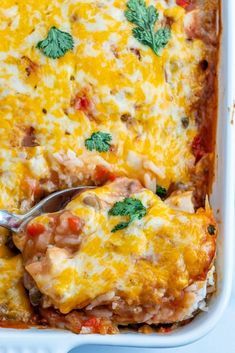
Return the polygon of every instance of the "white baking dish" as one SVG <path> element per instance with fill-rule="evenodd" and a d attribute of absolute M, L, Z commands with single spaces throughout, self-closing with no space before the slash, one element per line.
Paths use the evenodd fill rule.
<path fill-rule="evenodd" d="M 233 260 L 234 216 L 234 210 L 235 158 L 234 154 L 235 148 L 235 127 L 232 121 L 235 117 L 234 104 L 235 88 L 233 84 L 233 79 L 235 76 L 235 58 L 233 45 L 233 40 L 235 37 L 235 27 L 234 23 L 235 3 L 233 0 L 224 0 L 222 3 L 222 15 L 223 29 L 221 55 L 219 84 L 220 90 L 220 98 L 219 117 L 217 133 L 217 158 L 215 174 L 215 181 L 211 198 L 211 202 L 215 213 L 218 209 L 217 217 L 220 224 L 220 235 L 218 241 L 217 266 L 218 282 L 218 289 L 216 294 L 209 304 L 209 311 L 199 315 L 189 324 L 170 334 L 155 334 L 151 335 L 133 334 L 128 333 L 110 336 L 92 335 L 76 335 L 72 333 L 58 330 L 40 330 L 34 329 L 26 330 L 0 329 L 0 352 L 23 352 L 39 353 L 46 352 L 67 352 L 74 347 L 86 344 L 99 344 L 125 346 L 146 347 L 174 347 L 190 343 L 198 339 L 207 333 L 213 328 L 220 318 L 229 300 L 232 284 Z"/>

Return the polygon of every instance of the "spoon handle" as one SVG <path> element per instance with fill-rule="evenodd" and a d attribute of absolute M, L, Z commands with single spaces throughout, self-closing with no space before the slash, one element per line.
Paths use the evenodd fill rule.
<path fill-rule="evenodd" d="M 27 224 L 30 220 L 39 215 L 45 213 L 49 213 L 56 212 L 60 210 L 76 195 L 83 190 L 96 188 L 93 186 L 81 186 L 59 191 L 49 195 L 33 207 L 25 214 L 21 215 L 17 215 L 4 210 L 0 210 L 0 226 L 6 228 L 15 232 L 20 232 Z"/>
<path fill-rule="evenodd" d="M 14 230 L 13 231 L 19 228 L 22 222 L 22 218 L 19 216 L 11 213 L 7 211 L 1 210 L 0 211 L 0 226 L 1 226 L 10 230 Z"/>

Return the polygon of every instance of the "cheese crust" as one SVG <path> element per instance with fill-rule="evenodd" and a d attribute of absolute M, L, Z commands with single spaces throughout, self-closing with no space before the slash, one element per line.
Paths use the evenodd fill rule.
<path fill-rule="evenodd" d="M 43 251 L 39 262 L 27 255 L 28 238 L 15 236 L 15 243 L 23 254 L 6 258 L 0 250 L 0 266 L 7 274 L 8 285 L 19 285 L 21 315 L 16 315 L 17 309 L 11 308 L 5 286 L 0 287 L 0 305 L 8 308 L 7 318 L 26 321 L 32 316 L 29 301 L 22 286 L 23 271 L 26 289 L 41 292 L 43 311 L 51 306 L 67 316 L 72 310 L 85 309 L 102 295 L 110 295 L 110 303 L 118 309 L 108 308 L 113 322 L 126 324 L 144 322 L 157 324 L 181 321 L 191 316 L 194 299 L 186 290 L 194 283 L 195 298 L 200 291 L 205 289 L 215 253 L 215 238 L 207 234 L 207 226 L 215 224 L 210 207 L 205 205 L 206 196 L 209 192 L 214 161 L 214 136 L 217 104 L 216 77 L 218 46 L 217 20 L 219 0 L 205 1 L 145 0 L 146 6 L 152 6 L 160 13 L 154 29 L 168 28 L 172 35 L 158 57 L 149 46 L 140 43 L 133 35 L 133 25 L 125 16 L 127 0 L 83 0 L 25 1 L 2 0 L 0 6 L 0 133 L 0 208 L 22 214 L 44 196 L 56 190 L 79 185 L 102 185 L 115 179 L 128 177 L 141 183 L 140 191 L 132 194 L 149 207 L 147 216 L 131 225 L 125 230 L 113 234 L 109 232 L 116 220 L 108 218 L 106 200 L 110 204 L 121 196 L 117 195 L 110 201 L 115 182 L 89 193 L 101 200 L 100 212 L 82 203 L 86 193 L 68 205 L 65 211 L 82 218 L 85 225 L 79 238 L 77 253 L 67 248 L 66 241 L 59 239 L 60 246 L 45 247 L 49 239 L 41 239 Z M 53 26 L 72 35 L 74 47 L 57 60 L 47 57 L 36 45 L 46 37 Z M 108 151 L 89 150 L 85 142 L 96 132 L 110 133 L 111 139 Z M 160 185 L 170 197 L 164 202 L 153 194 Z M 183 294 L 187 309 L 178 311 L 171 308 Z M 53 327 L 65 319 L 43 312 Z M 106 323 L 96 332 L 112 333 L 112 324 Z M 151 306 L 159 305 L 159 312 L 152 310 L 152 316 L 144 309 L 147 304 Z M 75 319 L 73 315 L 65 320 L 65 327 L 76 331 L 70 321 Z M 143 309 L 138 315 L 131 310 L 137 306 Z M 48 223 L 49 216 L 43 216 L 42 222 Z M 165 297 L 171 298 L 164 306 L 162 301 Z M 87 313 L 83 311 L 81 320 L 85 320 Z M 112 293 L 121 300 L 112 299 Z M 110 268 L 104 266 L 108 260 Z"/>
<path fill-rule="evenodd" d="M 195 299 L 191 291 L 192 285 L 196 286 L 198 290 L 204 287 L 215 255 L 215 234 L 210 234 L 208 230 L 215 222 L 210 208 L 200 209 L 195 213 L 192 209 L 192 203 L 189 197 L 182 205 L 181 200 L 185 198 L 185 193 L 178 194 L 164 202 L 150 191 L 143 188 L 137 181 L 121 178 L 98 189 L 85 191 L 68 204 L 65 210 L 58 213 L 39 216 L 29 223 L 26 233 L 15 236 L 15 242 L 22 251 L 25 268 L 32 277 L 37 287 L 44 297 L 41 303 L 42 307 L 54 306 L 64 315 L 76 309 L 85 309 L 89 312 L 95 307 L 107 308 L 116 323 L 146 322 L 151 323 L 169 323 L 181 321 L 190 316 Z M 141 201 L 147 211 L 143 218 L 135 221 L 126 228 L 112 233 L 113 228 L 118 222 L 126 220 L 126 216 L 111 217 L 109 211 L 115 203 L 127 197 Z M 44 227 L 40 235 L 34 236 L 29 230 L 39 225 Z M 80 227 L 78 231 L 71 225 L 71 221 L 79 220 Z M 176 209 L 176 197 L 180 206 Z M 66 236 L 67 243 L 62 242 Z"/>
<path fill-rule="evenodd" d="M 188 36 L 185 27 L 189 16 L 183 8 L 173 2 L 163 1 L 146 1 L 158 8 L 160 17 L 159 23 L 164 24 L 167 20 L 171 21 L 171 39 L 159 57 L 136 40 L 131 33 L 133 26 L 125 18 L 126 1 L 65 1 L 56 0 L 50 4 L 44 0 L 36 4 L 31 0 L 27 0 L 16 5 L 13 0 L 2 0 L 0 11 L 1 26 L 0 61 L 1 65 L 0 80 L 1 130 L 0 155 L 1 170 L 0 183 L 1 190 L 0 207 L 15 210 L 27 208 L 37 198 L 37 194 L 58 189 L 62 185 L 70 186 L 77 183 L 84 183 L 95 178 L 95 169 L 97 165 L 104 165 L 114 174 L 138 178 L 146 186 L 154 190 L 156 183 L 168 187 L 173 183 L 189 183 L 195 160 L 192 150 L 192 142 L 198 131 L 192 107 L 197 103 L 204 88 L 206 75 L 201 69 L 200 64 L 202 60 L 209 60 L 211 53 L 210 47 L 202 39 L 187 40 Z M 48 58 L 35 48 L 37 43 L 44 38 L 52 25 L 72 34 L 76 47 L 58 60 Z M 112 134 L 112 150 L 108 153 L 89 152 L 85 147 L 85 139 L 98 130 Z M 77 104 L 84 96 L 89 102 L 88 107 L 84 109 Z M 185 130 L 181 120 L 184 116 L 189 118 L 189 126 Z"/>

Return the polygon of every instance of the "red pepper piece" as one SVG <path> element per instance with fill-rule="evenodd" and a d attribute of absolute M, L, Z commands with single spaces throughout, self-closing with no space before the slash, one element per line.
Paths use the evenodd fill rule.
<path fill-rule="evenodd" d="M 114 181 L 116 177 L 115 174 L 114 174 L 108 170 L 105 166 L 101 165 L 97 165 L 95 171 L 95 173 L 94 178 L 97 185 L 101 185 L 108 181 Z"/>
<path fill-rule="evenodd" d="M 87 319 L 83 324 L 83 326 L 91 328 L 93 331 L 94 332 L 99 332 L 100 324 L 100 320 L 94 317 Z"/>
<path fill-rule="evenodd" d="M 73 216 L 75 217 L 69 217 L 68 220 L 68 224 L 70 229 L 73 233 L 77 233 L 80 232 L 83 225 L 83 224 L 82 220 L 78 217 Z"/>
<path fill-rule="evenodd" d="M 200 135 L 196 135 L 194 139 L 192 145 L 192 149 L 193 155 L 194 155 L 196 159 L 196 164 L 206 153 L 206 152 L 204 144 Z"/>
<path fill-rule="evenodd" d="M 27 226 L 27 231 L 28 235 L 33 236 L 31 237 L 37 236 L 41 234 L 45 231 L 45 226 L 43 224 L 37 223 L 32 223 Z"/>
<path fill-rule="evenodd" d="M 179 6 L 184 7 L 182 8 L 187 8 L 190 4 L 190 0 L 176 0 L 176 4 Z"/>
<path fill-rule="evenodd" d="M 89 112 L 91 109 L 91 103 L 88 97 L 84 94 L 80 95 L 82 96 L 77 95 L 75 98 L 74 106 L 77 111 Z"/>

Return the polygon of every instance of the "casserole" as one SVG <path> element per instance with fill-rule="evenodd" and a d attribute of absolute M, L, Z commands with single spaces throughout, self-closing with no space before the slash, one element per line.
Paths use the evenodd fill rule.
<path fill-rule="evenodd" d="M 214 209 L 220 208 L 221 222 L 220 234 L 225 235 L 223 241 L 219 242 L 218 257 L 218 283 L 219 287 L 218 292 L 214 299 L 209 306 L 209 313 L 198 316 L 195 320 L 186 327 L 182 327 L 175 332 L 166 336 L 156 335 L 147 336 L 128 334 L 122 334 L 117 337 L 77 336 L 67 333 L 57 333 L 53 331 L 41 331 L 35 332 L 34 328 L 29 331 L 17 331 L 8 330 L 1 332 L 1 344 L 11 343 L 13 335 L 15 341 L 13 346 L 27 342 L 27 347 L 32 350 L 35 340 L 39 339 L 42 344 L 42 348 L 48 349 L 47 340 L 50 336 L 50 344 L 52 344 L 52 351 L 59 351 L 63 348 L 66 350 L 79 344 L 92 343 L 144 346 L 161 347 L 166 347 L 175 346 L 191 342 L 204 334 L 210 329 L 221 314 L 228 300 L 229 294 L 231 288 L 232 256 L 232 235 L 230 231 L 234 229 L 232 224 L 233 214 L 233 176 L 234 168 L 231 153 L 231 146 L 234 142 L 234 138 L 231 123 L 231 111 L 228 113 L 223 110 L 225 106 L 231 108 L 232 96 L 224 95 L 220 86 L 220 117 L 227 116 L 226 127 L 224 129 L 224 121 L 220 118 L 219 123 L 217 142 L 226 141 L 218 147 L 218 160 L 219 174 L 217 170 L 212 201 Z M 230 61 L 227 68 L 227 62 L 225 57 L 223 57 L 221 68 L 221 77 L 227 77 L 229 83 L 228 67 L 232 67 Z M 223 35 L 223 41 L 224 49 L 222 52 L 224 56 L 231 48 L 228 34 L 225 29 Z M 223 17 L 232 14 L 232 8 L 229 13 L 228 8 L 223 10 Z M 57 335 L 60 335 L 61 343 L 57 344 Z M 232 56 L 228 55 L 228 60 L 232 60 Z M 45 340 L 43 345 L 43 338 Z"/>

